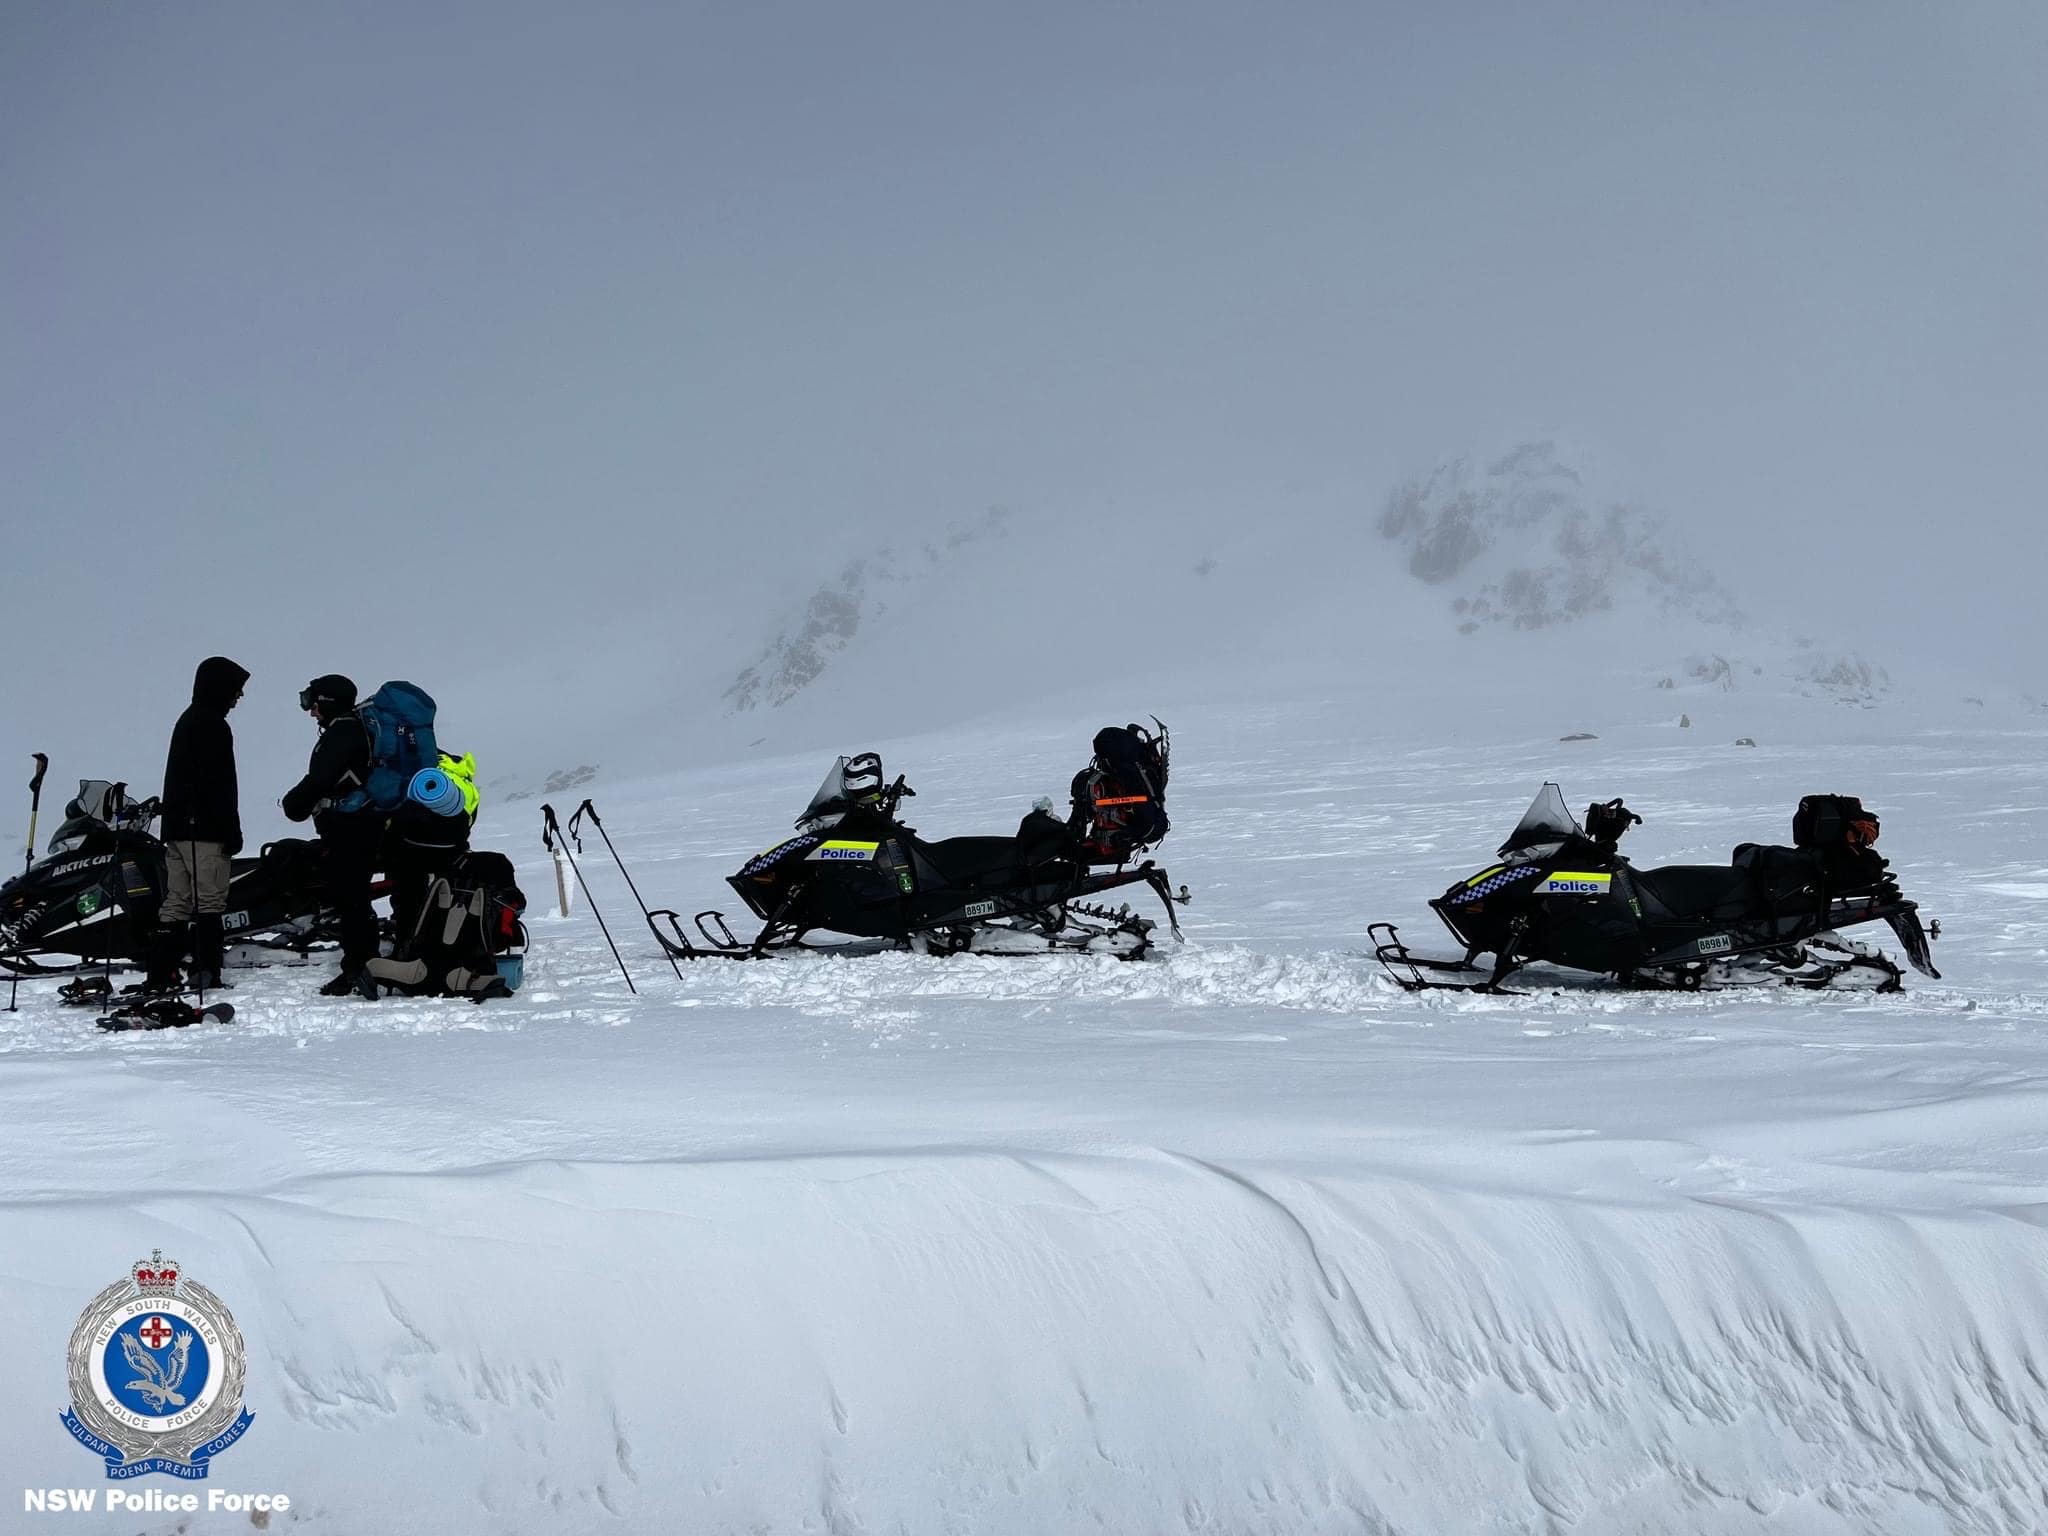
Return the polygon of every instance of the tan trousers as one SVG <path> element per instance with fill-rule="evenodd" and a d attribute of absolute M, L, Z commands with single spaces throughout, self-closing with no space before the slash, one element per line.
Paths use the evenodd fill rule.
<path fill-rule="evenodd" d="M 166 894 L 159 910 L 159 921 L 166 924 L 188 922 L 195 914 L 214 915 L 224 913 L 233 865 L 223 842 L 179 840 L 166 843 Z"/>

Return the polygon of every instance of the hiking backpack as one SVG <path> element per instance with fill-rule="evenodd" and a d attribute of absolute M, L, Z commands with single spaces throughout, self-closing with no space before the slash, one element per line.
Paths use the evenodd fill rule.
<path fill-rule="evenodd" d="M 435 736 L 436 703 L 424 690 L 406 681 L 388 681 L 356 709 L 368 737 L 370 768 L 362 793 L 365 803 L 382 811 L 393 811 L 404 801 L 408 785 L 420 770 L 437 766 L 441 756 Z"/>
<path fill-rule="evenodd" d="M 434 879 L 413 932 L 403 938 L 398 955 L 369 962 L 366 969 L 378 984 L 410 994 L 466 996 L 476 1001 L 511 995 L 523 981 L 523 957 L 528 937 L 521 918 L 527 900 L 516 885 L 511 860 L 495 852 L 475 851 L 458 856 L 446 873 Z"/>
<path fill-rule="evenodd" d="M 1802 798 L 1793 819 L 1794 846 L 1817 864 L 1826 888 L 1861 887 L 1883 880 L 1887 862 L 1874 848 L 1881 827 L 1877 815 L 1864 807 L 1856 796 L 1813 795 Z"/>
<path fill-rule="evenodd" d="M 1832 850 L 1868 848 L 1879 839 L 1880 824 L 1877 815 L 1863 807 L 1858 797 L 1838 795 L 1808 795 L 1800 800 L 1793 822 L 1794 845 L 1800 848 Z"/>
<path fill-rule="evenodd" d="M 1082 825 L 1082 846 L 1089 863 L 1122 863 L 1160 841 L 1171 828 L 1164 804 L 1171 757 L 1168 730 L 1155 716 L 1156 735 L 1136 723 L 1102 728 L 1094 737 L 1092 763 L 1076 777 L 1073 793 L 1076 814 Z"/>

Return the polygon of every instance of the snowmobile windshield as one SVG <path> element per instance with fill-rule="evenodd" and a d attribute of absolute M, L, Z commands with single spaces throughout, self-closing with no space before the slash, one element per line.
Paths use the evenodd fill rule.
<path fill-rule="evenodd" d="M 53 834 L 47 847 L 46 857 L 56 857 L 79 850 L 95 833 L 108 830 L 115 825 L 126 804 L 125 786 L 112 781 L 80 780 L 78 795 L 65 806 L 65 818 Z"/>
<path fill-rule="evenodd" d="M 879 756 L 870 752 L 851 757 L 838 757 L 796 823 L 798 829 L 806 831 L 822 830 L 834 824 L 858 805 L 876 803 L 882 789 L 882 771 Z"/>
<path fill-rule="evenodd" d="M 1563 841 L 1570 837 L 1583 835 L 1577 822 L 1569 810 L 1558 784 L 1547 782 L 1526 811 L 1508 838 L 1496 851 L 1502 856 Z"/>

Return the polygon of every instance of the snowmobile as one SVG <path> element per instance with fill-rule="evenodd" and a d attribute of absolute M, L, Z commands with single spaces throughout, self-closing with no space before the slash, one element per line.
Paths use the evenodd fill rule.
<path fill-rule="evenodd" d="M 1150 860 L 1128 862 L 1164 833 L 1165 732 L 1139 734 L 1148 748 L 1143 774 L 1108 766 L 1099 737 L 1096 767 L 1078 776 L 1075 815 L 1063 822 L 1042 805 L 1025 817 L 1015 836 L 976 836 L 927 841 L 899 819 L 900 802 L 915 795 L 902 776 L 885 785 L 880 758 L 872 752 L 837 759 L 796 824 L 798 834 L 750 860 L 727 881 L 763 925 L 751 941 L 736 936 L 720 911 L 697 913 L 693 939 L 670 908 L 648 914 L 655 936 L 674 959 L 755 958 L 792 952 L 864 954 L 899 948 L 921 953 L 1006 955 L 1081 952 L 1140 958 L 1153 947 L 1156 922 L 1093 899 L 1124 886 L 1147 885 L 1161 900 L 1172 935 L 1181 937 L 1173 907 L 1190 899 Z M 843 941 L 806 943 L 813 931 L 847 936 Z M 1158 812 L 1151 820 L 1129 817 L 1141 801 Z"/>
<path fill-rule="evenodd" d="M 160 809 L 155 799 L 130 800 L 125 783 L 84 779 L 41 859 L 0 887 L 0 964 L 20 975 L 59 974 L 87 966 L 139 964 L 166 886 L 163 844 L 147 830 Z M 234 858 L 224 921 L 231 964 L 260 963 L 266 951 L 292 951 L 300 955 L 335 938 L 332 915 L 323 909 L 320 845 L 287 838 L 264 846 L 258 858 Z"/>
<path fill-rule="evenodd" d="M 1891 927 L 1916 971 L 1938 978 L 1920 916 L 1874 849 L 1880 822 L 1852 796 L 1807 796 L 1794 817 L 1794 846 L 1741 844 L 1726 865 L 1682 865 L 1638 870 L 1617 848 L 1622 834 L 1642 820 L 1618 799 L 1588 807 L 1584 828 L 1573 818 L 1557 785 L 1549 783 L 1498 850 L 1499 861 L 1454 884 L 1430 905 L 1465 951 L 1461 959 L 1428 958 L 1411 953 L 1391 923 L 1370 924 L 1375 957 L 1400 986 L 1496 992 L 1522 967 L 1536 962 L 1593 973 L 1636 987 L 1695 990 L 1762 984 L 1896 992 L 1903 970 L 1879 950 L 1842 935 L 1844 929 L 1882 919 Z"/>

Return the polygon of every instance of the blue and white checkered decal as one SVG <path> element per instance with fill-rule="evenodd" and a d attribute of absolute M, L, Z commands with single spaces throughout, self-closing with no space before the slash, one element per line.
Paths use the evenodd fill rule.
<path fill-rule="evenodd" d="M 1531 864 L 1507 867 L 1474 884 L 1453 898 L 1453 904 L 1466 904 L 1478 901 L 1505 888 L 1533 878 L 1541 872 L 1541 866 Z"/>

